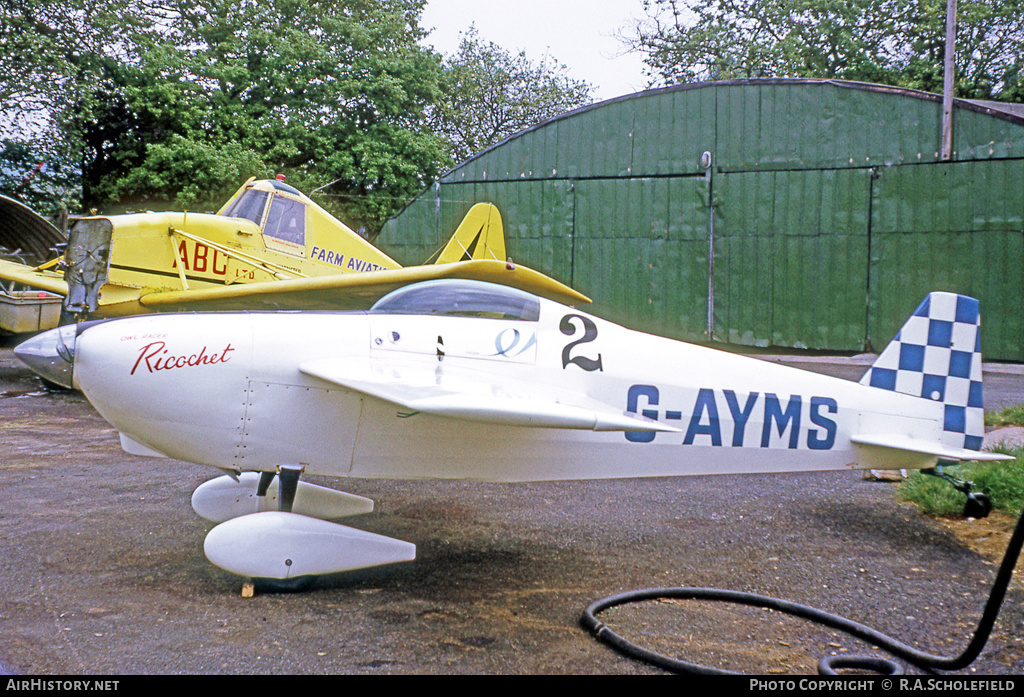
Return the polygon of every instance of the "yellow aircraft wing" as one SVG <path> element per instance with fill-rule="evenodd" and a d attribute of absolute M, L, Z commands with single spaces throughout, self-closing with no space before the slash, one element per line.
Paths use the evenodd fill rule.
<path fill-rule="evenodd" d="M 313 270 L 302 266 L 275 280 L 212 284 L 213 278 L 197 278 L 194 287 L 186 283 L 187 264 L 180 255 L 186 239 L 207 249 L 212 248 L 224 258 L 237 259 L 251 267 L 267 270 L 266 278 L 276 277 L 275 266 L 252 251 L 262 245 L 237 246 L 235 238 L 240 221 L 230 217 L 193 216 L 191 222 L 205 230 L 206 235 L 184 231 L 185 213 L 179 224 L 167 216 L 179 214 L 141 214 L 130 217 L 116 243 L 123 247 L 117 261 L 112 245 L 108 262 L 106 256 L 83 252 L 95 264 L 82 266 L 86 291 L 70 290 L 63 274 L 52 270 L 58 259 L 37 267 L 0 258 L 0 278 L 66 297 L 71 293 L 102 295 L 104 300 L 91 310 L 99 317 L 124 316 L 148 311 L 329 310 L 365 309 L 388 292 L 410 283 L 438 279 L 463 279 L 484 281 L 515 287 L 571 306 L 591 302 L 587 297 L 537 271 L 506 261 L 502 221 L 496 206 L 478 203 L 472 207 L 434 263 L 404 268 L 387 268 L 374 264 L 376 271 L 324 273 L 322 266 Z M 137 265 L 141 259 L 150 265 L 131 277 L 107 280 L 108 266 L 123 272 L 127 265 Z M 166 270 L 175 268 L 181 284 L 168 284 Z M 97 242 L 111 243 L 112 228 L 107 230 L 105 239 L 98 227 Z M 230 231 L 227 243 L 215 234 L 221 227 Z M 165 258 L 169 248 L 177 257 L 175 265 Z M 167 269 L 152 260 L 159 251 Z M 341 248 L 336 244 L 318 241 L 323 247 Z M 345 226 L 323 213 L 324 219 Z M 162 233 L 170 225 L 170 238 Z"/>
<path fill-rule="evenodd" d="M 537 271 L 505 261 L 479 259 L 475 260 L 395 269 L 232 285 L 183 291 L 158 291 L 143 295 L 140 300 L 143 307 L 151 311 L 304 310 L 336 310 L 365 309 L 377 299 L 391 291 L 405 285 L 426 280 L 458 278 L 483 281 L 515 287 L 566 304 L 572 305 L 592 302 L 589 298 Z"/>
<path fill-rule="evenodd" d="M 6 260 L 0 258 L 0 279 L 19 283 L 29 287 L 50 292 L 58 295 L 67 296 L 68 288 L 62 273 Z"/>

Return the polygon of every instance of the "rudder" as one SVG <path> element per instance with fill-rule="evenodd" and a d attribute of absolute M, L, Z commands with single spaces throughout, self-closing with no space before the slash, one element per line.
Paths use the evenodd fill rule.
<path fill-rule="evenodd" d="M 499 211 L 492 203 L 478 203 L 471 208 L 434 263 L 447 263 L 470 260 L 492 259 L 504 262 L 506 258 L 502 222 Z"/>
<path fill-rule="evenodd" d="M 984 432 L 979 304 L 976 299 L 948 292 L 931 292 L 883 351 L 861 380 L 861 384 L 942 402 L 944 406 L 943 442 L 948 445 L 977 451 L 981 448 Z"/>

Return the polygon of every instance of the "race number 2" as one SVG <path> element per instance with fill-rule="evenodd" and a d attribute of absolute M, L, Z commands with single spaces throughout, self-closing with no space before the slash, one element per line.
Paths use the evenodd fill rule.
<path fill-rule="evenodd" d="M 570 314 L 563 317 L 560 322 L 559 329 L 564 335 L 573 336 L 577 333 L 577 326 L 570 320 L 577 319 L 582 323 L 583 337 L 566 345 L 562 352 L 563 370 L 571 363 L 586 371 L 603 370 L 600 352 L 595 359 L 582 355 L 572 355 L 575 348 L 580 345 L 594 341 L 598 333 L 597 328 L 593 321 L 587 317 L 575 314 Z"/>

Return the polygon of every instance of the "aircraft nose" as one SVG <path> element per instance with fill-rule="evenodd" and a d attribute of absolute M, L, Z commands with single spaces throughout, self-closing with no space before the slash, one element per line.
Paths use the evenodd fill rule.
<path fill-rule="evenodd" d="M 14 354 L 35 373 L 46 380 L 70 389 L 73 387 L 74 350 L 77 331 L 77 324 L 68 324 L 39 334 L 15 347 Z"/>

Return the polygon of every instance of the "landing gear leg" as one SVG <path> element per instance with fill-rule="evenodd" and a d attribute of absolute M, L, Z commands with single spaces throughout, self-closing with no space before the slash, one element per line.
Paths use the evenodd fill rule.
<path fill-rule="evenodd" d="M 284 465 L 279 467 L 277 472 L 261 472 L 256 494 L 265 503 L 269 488 L 275 476 L 279 476 L 280 482 L 278 510 L 285 512 L 292 512 L 293 507 L 300 477 L 304 469 L 302 466 L 290 465 Z M 267 510 L 266 504 L 261 504 L 260 510 Z"/>
<path fill-rule="evenodd" d="M 258 511 L 264 511 L 269 509 L 267 502 L 267 494 L 270 486 L 275 476 L 275 472 L 261 472 L 257 488 Z"/>
<path fill-rule="evenodd" d="M 943 472 L 941 464 L 934 468 L 922 470 L 923 473 L 943 479 L 950 483 L 953 487 L 967 496 L 964 511 L 965 517 L 980 519 L 988 516 L 993 506 L 988 496 L 979 492 L 972 492 L 973 482 L 957 479 Z"/>
<path fill-rule="evenodd" d="M 280 482 L 280 496 L 279 507 L 281 511 L 287 512 L 291 512 L 293 507 L 299 480 L 304 468 L 302 466 L 288 465 L 282 465 L 278 470 L 278 474 Z"/>
<path fill-rule="evenodd" d="M 254 578 L 250 584 L 243 585 L 243 597 L 248 593 L 250 597 L 255 590 L 260 589 L 275 592 L 292 592 L 308 590 L 316 582 L 316 576 L 302 576 L 286 579 Z M 288 513 L 292 511 L 300 477 L 304 469 L 301 465 L 283 465 L 278 468 L 277 475 L 279 479 L 279 510 Z M 262 472 L 257 491 L 258 496 L 265 496 L 275 473 Z M 290 566 L 292 561 L 289 559 L 284 562 Z"/>
<path fill-rule="evenodd" d="M 261 472 L 257 490 L 257 495 L 261 497 L 265 497 L 275 475 L 273 472 Z"/>

